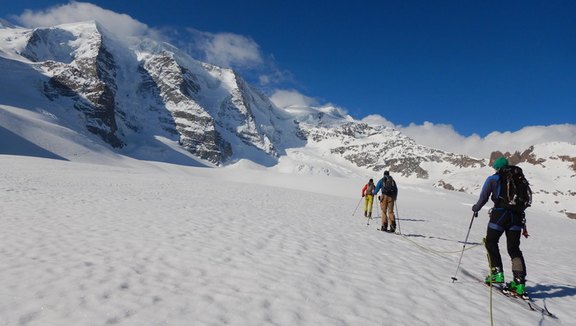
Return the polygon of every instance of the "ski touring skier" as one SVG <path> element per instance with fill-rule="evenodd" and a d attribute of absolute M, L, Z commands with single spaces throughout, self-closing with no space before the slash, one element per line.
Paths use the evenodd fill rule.
<path fill-rule="evenodd" d="M 394 233 L 396 229 L 396 223 L 394 213 L 394 206 L 397 196 L 398 191 L 397 186 L 394 180 L 390 175 L 389 171 L 384 171 L 383 178 L 379 180 L 374 191 L 375 196 L 381 189 L 381 194 L 378 198 L 380 202 L 380 207 L 382 212 L 381 217 L 381 231 L 385 231 L 387 232 Z M 388 231 L 388 226 L 391 228 Z"/>
<path fill-rule="evenodd" d="M 518 210 L 505 207 L 507 204 L 503 202 L 501 192 L 503 187 L 505 187 L 501 181 L 503 177 L 503 171 L 509 167 L 508 160 L 504 157 L 498 157 L 491 166 L 495 169 L 496 173 L 488 177 L 485 182 L 482 189 L 477 203 L 472 206 L 473 212 L 477 213 L 487 202 L 490 198 L 494 203 L 494 207 L 489 212 L 490 219 L 488 224 L 485 241 L 486 251 L 487 249 L 490 269 L 490 273 L 484 281 L 488 284 L 505 284 L 502 260 L 499 250 L 499 240 L 502 235 L 506 233 L 507 245 L 507 250 L 511 260 L 513 277 L 513 281 L 506 284 L 505 289 L 511 293 L 520 296 L 525 296 L 525 288 L 526 268 L 525 261 L 520 246 L 521 235 L 528 236 L 525 226 L 525 214 L 523 209 Z"/>
<path fill-rule="evenodd" d="M 374 195 L 373 194 L 375 187 L 375 183 L 374 185 L 373 179 L 369 179 L 368 183 L 362 188 L 362 197 L 365 198 L 364 212 L 364 216 L 367 217 L 371 218 L 372 216 L 373 200 Z"/>

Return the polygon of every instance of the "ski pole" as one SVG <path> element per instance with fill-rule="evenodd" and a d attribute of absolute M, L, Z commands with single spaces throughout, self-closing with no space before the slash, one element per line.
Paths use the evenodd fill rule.
<path fill-rule="evenodd" d="M 360 200 L 357 205 L 352 215 L 353 216 L 354 216 L 363 198 L 362 196 L 360 199 Z"/>
<path fill-rule="evenodd" d="M 399 219 L 400 220 L 399 214 L 398 205 L 396 200 L 394 200 L 394 201 L 396 208 L 396 221 L 398 229 L 399 234 L 402 235 L 400 227 Z"/>
<path fill-rule="evenodd" d="M 474 218 L 478 216 L 478 212 L 474 212 L 472 216 L 472 217 L 467 233 L 463 246 L 463 248 L 460 257 L 454 277 L 452 277 L 452 282 L 456 281 L 457 280 L 456 276 L 459 270 L 460 265 L 463 257 L 463 255 L 465 248 L 473 222 Z"/>

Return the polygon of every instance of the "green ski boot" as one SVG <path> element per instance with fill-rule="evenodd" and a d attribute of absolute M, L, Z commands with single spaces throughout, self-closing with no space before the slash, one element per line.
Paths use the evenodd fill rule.
<path fill-rule="evenodd" d="M 521 297 L 525 296 L 526 292 L 525 291 L 525 283 L 518 279 L 514 279 L 513 281 L 506 284 L 506 286 L 507 290 L 508 290 L 516 295 Z"/>
<path fill-rule="evenodd" d="M 504 277 L 504 275 L 501 268 L 497 267 L 493 267 L 492 270 L 491 274 L 486 277 L 485 282 L 487 284 L 493 283 L 496 284 L 496 283 L 500 284 L 505 282 Z"/>

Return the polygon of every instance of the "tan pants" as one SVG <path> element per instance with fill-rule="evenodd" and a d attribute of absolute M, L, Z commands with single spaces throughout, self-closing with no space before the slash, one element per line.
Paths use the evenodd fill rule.
<path fill-rule="evenodd" d="M 389 225 L 391 225 L 395 223 L 394 209 L 394 204 L 395 202 L 393 198 L 389 196 L 383 196 L 380 201 L 380 205 L 382 213 L 382 226 Z"/>

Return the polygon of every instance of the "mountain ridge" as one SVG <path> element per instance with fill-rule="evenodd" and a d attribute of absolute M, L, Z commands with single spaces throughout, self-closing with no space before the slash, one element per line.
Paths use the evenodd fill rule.
<path fill-rule="evenodd" d="M 187 151 L 196 161 L 208 166 L 226 166 L 242 160 L 250 160 L 265 167 L 287 170 L 293 173 L 314 173 L 339 176 L 371 176 L 389 170 L 406 182 L 425 182 L 447 189 L 476 193 L 482 182 L 475 175 L 487 176 L 486 168 L 497 155 L 505 155 L 515 164 L 530 165 L 530 173 L 536 174 L 550 163 L 560 169 L 552 178 L 574 178 L 576 161 L 572 153 L 573 144 L 564 143 L 558 155 L 546 155 L 542 145 L 517 154 L 494 152 L 489 159 L 480 159 L 423 146 L 393 128 L 366 124 L 331 106 L 279 108 L 232 69 L 219 67 L 198 61 L 171 45 L 142 37 L 123 42 L 94 21 L 34 29 L 26 29 L 7 26 L 0 27 L 1 65 L 9 72 L 20 77 L 2 77 L 5 85 L 18 83 L 34 96 L 35 102 L 31 105 L 3 93 L 0 104 L 18 107 L 41 107 L 43 114 L 55 116 L 54 122 L 84 135 L 86 131 L 98 138 L 114 152 L 128 156 L 164 159 L 170 155 L 165 151 L 175 151 L 179 157 L 188 155 L 177 148 Z M 536 193 L 559 203 L 549 208 L 573 218 L 576 208 L 571 203 L 576 195 L 576 189 L 569 185 L 546 183 L 546 187 L 536 189 Z"/>

